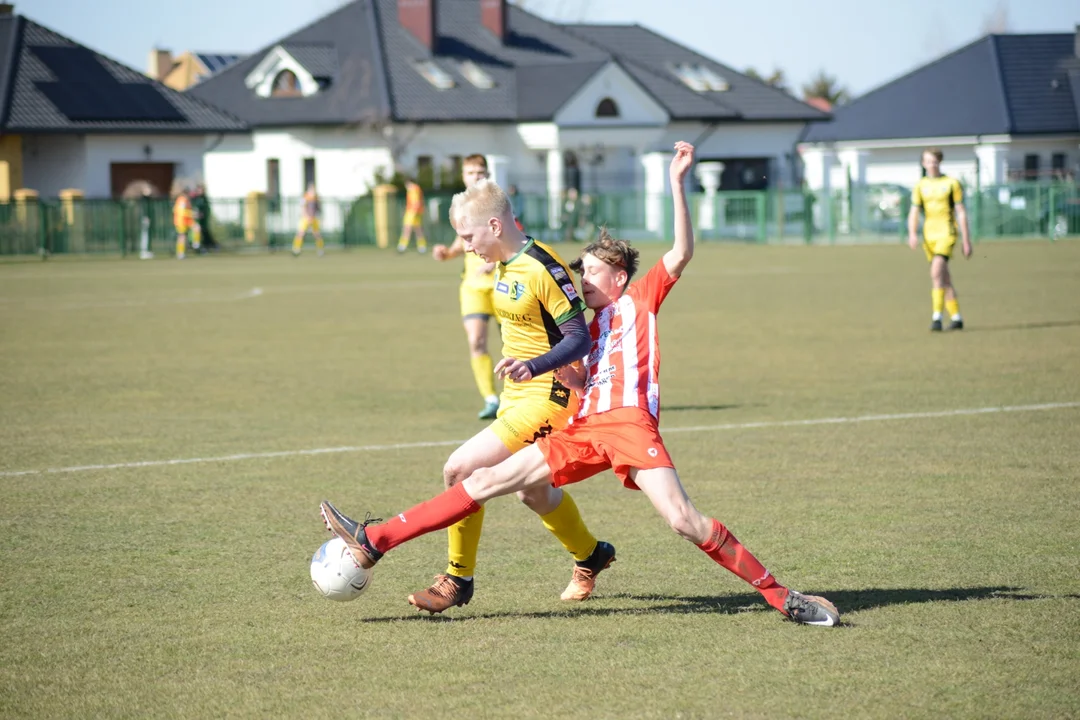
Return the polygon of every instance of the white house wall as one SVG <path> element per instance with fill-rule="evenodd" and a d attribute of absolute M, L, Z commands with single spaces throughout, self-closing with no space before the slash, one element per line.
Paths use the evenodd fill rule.
<path fill-rule="evenodd" d="M 82 188 L 87 197 L 110 197 L 112 192 L 111 185 L 111 163 L 169 163 L 174 165 L 174 179 L 190 185 L 203 180 L 203 154 L 208 144 L 208 137 L 200 135 L 180 135 L 170 136 L 148 135 L 88 135 L 85 140 L 86 156 L 86 171 Z"/>
<path fill-rule="evenodd" d="M 23 137 L 23 186 L 38 192 L 40 197 L 56 197 L 64 188 L 84 189 L 87 165 L 86 142 L 84 136 L 72 135 L 32 135 Z M 107 189 L 105 195 L 110 194 Z"/>

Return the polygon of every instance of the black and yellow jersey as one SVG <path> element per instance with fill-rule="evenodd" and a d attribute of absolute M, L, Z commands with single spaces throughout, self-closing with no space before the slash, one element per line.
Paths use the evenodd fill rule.
<path fill-rule="evenodd" d="M 508 261 L 497 263 L 494 275 L 493 305 L 502 327 L 503 356 L 524 360 L 536 358 L 550 351 L 563 337 L 558 325 L 583 312 L 586 307 L 573 282 L 569 268 L 549 246 L 530 238 L 522 250 Z M 524 383 L 507 382 L 503 390 L 505 398 L 532 397 L 554 399 L 555 390 L 565 391 L 562 385 L 555 382 L 553 373 L 547 373 Z"/>
<path fill-rule="evenodd" d="M 958 180 L 949 176 L 941 175 L 935 178 L 927 177 L 921 178 L 912 191 L 912 204 L 922 209 L 924 213 L 923 235 L 925 240 L 932 243 L 950 239 L 955 240 L 957 233 L 955 206 L 963 202 L 963 190 Z"/>

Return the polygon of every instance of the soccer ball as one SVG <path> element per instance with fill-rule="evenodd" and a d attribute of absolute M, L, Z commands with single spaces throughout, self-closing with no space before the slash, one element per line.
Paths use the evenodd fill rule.
<path fill-rule="evenodd" d="M 339 537 L 334 537 L 322 545 L 314 554 L 311 561 L 310 574 L 313 585 L 327 599 L 343 602 L 356 599 L 371 583 L 371 570 L 357 567 L 350 554 L 344 541 Z"/>

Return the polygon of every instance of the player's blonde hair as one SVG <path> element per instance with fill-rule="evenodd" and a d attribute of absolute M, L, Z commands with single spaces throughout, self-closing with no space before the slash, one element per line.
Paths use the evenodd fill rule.
<path fill-rule="evenodd" d="M 504 191 L 494 182 L 488 179 L 482 179 L 474 185 L 454 195 L 450 206 L 449 215 L 451 223 L 464 222 L 471 224 L 483 222 L 492 217 L 497 217 L 503 220 L 505 224 L 512 224 L 513 218 L 509 199 Z"/>
<path fill-rule="evenodd" d="M 923 154 L 929 154 L 934 157 L 939 163 L 943 161 L 943 152 L 940 148 L 934 147 L 924 149 Z"/>
<path fill-rule="evenodd" d="M 630 245 L 628 241 L 614 238 L 608 231 L 606 227 L 601 227 L 597 240 L 583 249 L 579 258 L 570 264 L 571 269 L 579 273 L 583 271 L 583 263 L 581 258 L 586 254 L 590 254 L 610 265 L 622 268 L 627 272 L 628 280 L 632 279 L 638 268 L 639 251 Z"/>

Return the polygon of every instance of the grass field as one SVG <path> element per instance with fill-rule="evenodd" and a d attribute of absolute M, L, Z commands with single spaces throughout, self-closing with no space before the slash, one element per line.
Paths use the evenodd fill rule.
<path fill-rule="evenodd" d="M 525 507 L 508 498 L 489 507 L 474 602 L 437 618 L 417 615 L 403 600 L 445 567 L 445 535 L 440 532 L 397 549 L 378 566 L 371 590 L 353 604 L 325 602 L 308 583 L 308 558 L 327 537 L 316 508 L 324 496 L 353 514 L 397 512 L 439 490 L 441 465 L 455 443 L 482 428 L 457 313 L 455 266 L 369 250 L 327 255 L 48 262 L 0 266 L 0 717 L 554 717 L 1062 718 L 1080 715 L 1080 243 L 979 244 L 973 261 L 953 263 L 968 330 L 931 336 L 925 262 L 902 246 L 810 248 L 704 245 L 660 314 L 664 353 L 662 427 L 689 492 L 703 510 L 720 518 L 786 585 L 830 597 L 845 615 L 840 629 L 810 628 L 787 622 L 746 586 L 665 528 L 646 501 L 605 474 L 572 490 L 588 523 L 620 553 L 592 600 L 570 607 L 557 599 L 570 574 L 570 560 Z"/>

